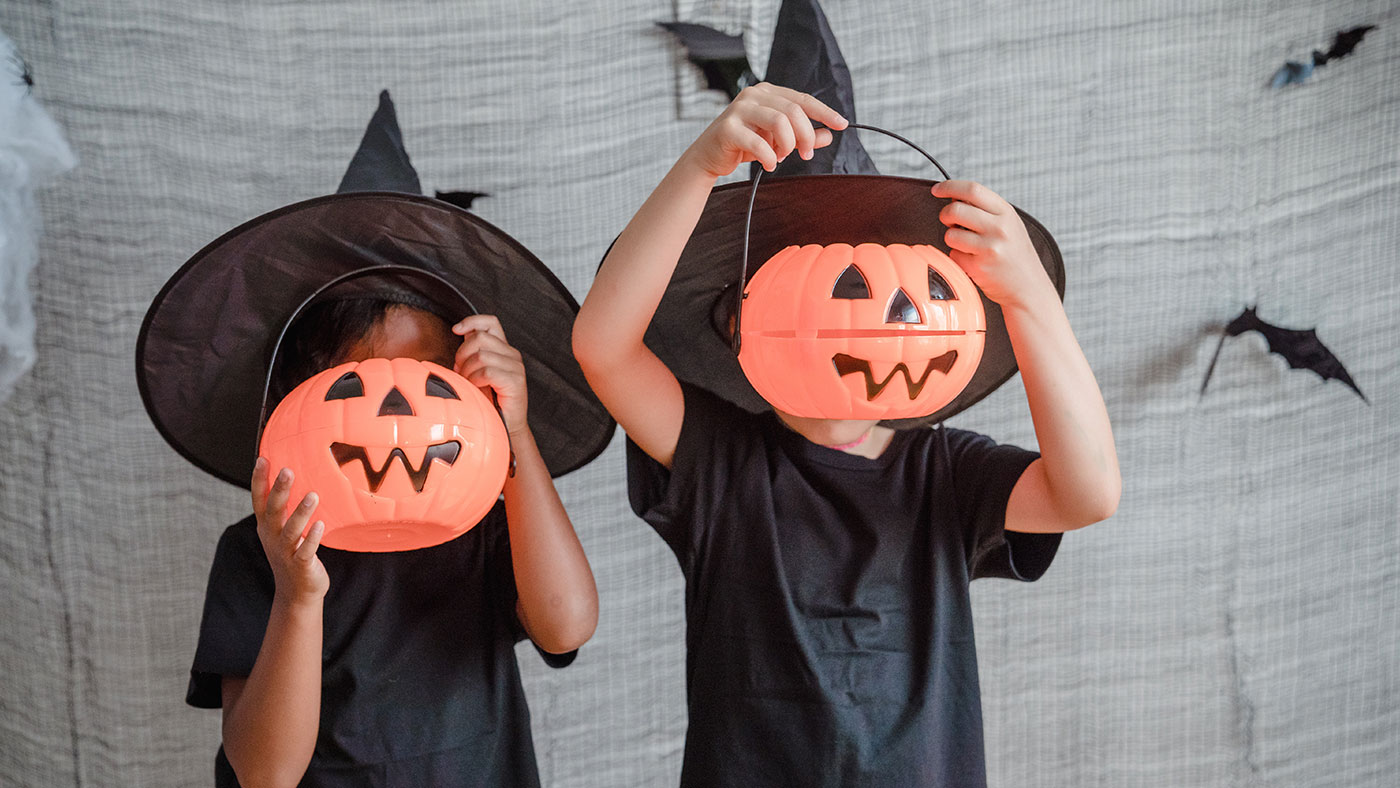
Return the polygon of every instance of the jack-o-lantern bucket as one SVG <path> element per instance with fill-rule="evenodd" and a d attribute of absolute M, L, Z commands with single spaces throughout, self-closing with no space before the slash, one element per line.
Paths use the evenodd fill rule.
<path fill-rule="evenodd" d="M 744 373 L 757 392 L 775 408 L 800 417 L 840 419 L 893 419 L 919 417 L 936 411 L 959 395 L 977 369 L 984 346 L 986 323 L 978 291 L 969 277 L 949 258 L 933 246 L 865 243 L 855 246 L 841 244 L 789 246 L 770 258 L 753 276 L 745 291 L 739 360 Z"/>
<path fill-rule="evenodd" d="M 287 513 L 311 490 L 321 499 L 311 521 L 324 520 L 323 544 L 331 548 L 372 552 L 407 550 L 437 545 L 466 532 L 484 517 L 498 499 L 508 472 L 510 453 L 508 437 L 496 408 L 476 386 L 441 365 L 407 358 L 375 358 L 336 366 L 303 382 L 282 400 L 264 428 L 260 449 L 272 473 L 285 466 L 295 472 Z"/>

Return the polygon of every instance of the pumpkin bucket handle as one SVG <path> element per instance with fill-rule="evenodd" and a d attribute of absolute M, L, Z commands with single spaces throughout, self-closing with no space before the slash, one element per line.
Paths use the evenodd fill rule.
<path fill-rule="evenodd" d="M 736 289 L 734 311 L 734 324 L 730 340 L 733 353 L 737 356 L 741 348 L 741 316 L 743 300 L 747 297 L 744 291 L 747 273 L 752 212 L 763 169 L 754 168 L 750 193 L 745 218 L 741 274 Z M 851 122 L 844 130 L 831 130 L 834 132 L 852 129 L 862 129 L 879 133 L 893 138 L 912 148 L 931 162 L 938 170 L 946 181 L 952 178 L 935 158 L 919 146 L 902 136 L 874 126 Z"/>
<path fill-rule="evenodd" d="M 431 271 L 415 267 L 389 264 L 359 269 L 342 274 L 324 283 L 302 301 L 283 324 L 274 343 L 268 362 L 268 370 L 265 378 L 260 407 L 255 446 L 261 446 L 262 435 L 268 417 L 267 402 L 281 344 L 288 330 L 305 309 L 317 301 L 321 295 L 336 285 L 359 277 L 389 273 L 423 277 L 433 280 L 444 287 L 464 304 L 471 315 L 480 314 L 474 305 L 458 288 L 446 279 Z M 514 458 L 512 451 L 512 467 Z"/>

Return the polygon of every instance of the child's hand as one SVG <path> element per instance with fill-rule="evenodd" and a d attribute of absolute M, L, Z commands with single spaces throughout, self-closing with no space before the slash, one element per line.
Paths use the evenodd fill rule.
<path fill-rule="evenodd" d="M 1045 286 L 1051 285 L 1023 223 L 1015 209 L 1000 196 L 979 183 L 962 180 L 949 180 L 933 185 L 932 194 L 937 197 L 954 200 L 940 211 L 939 220 L 949 227 L 945 239 L 952 251 L 950 256 L 974 281 L 991 300 L 1003 306 L 1016 304 L 1041 292 Z"/>
<path fill-rule="evenodd" d="M 489 396 L 494 392 L 496 403 L 500 410 L 508 432 L 513 438 L 522 430 L 527 428 L 527 399 L 525 371 L 521 353 L 508 343 L 498 319 L 492 315 L 475 315 L 462 320 L 451 328 L 453 332 L 464 337 L 455 355 L 454 368 L 456 372 L 482 389 Z"/>
<path fill-rule="evenodd" d="M 283 518 L 293 477 L 292 470 L 285 468 L 280 471 L 269 492 L 266 458 L 258 457 L 251 482 L 252 498 L 258 533 L 275 578 L 275 594 L 291 603 L 319 602 L 328 591 L 329 581 L 325 568 L 316 554 L 325 525 L 319 521 L 312 525 L 305 538 L 301 536 L 318 500 L 314 492 L 308 494 L 284 522 Z"/>
<path fill-rule="evenodd" d="M 812 96 L 787 88 L 760 82 L 744 89 L 724 111 L 692 144 L 687 154 L 696 165 L 715 178 L 729 174 L 742 163 L 757 160 L 769 173 L 795 149 L 804 160 L 812 157 L 814 149 L 828 146 L 833 139 L 830 129 L 813 129 L 813 120 L 835 129 L 844 129 L 848 123 L 840 114 Z"/>

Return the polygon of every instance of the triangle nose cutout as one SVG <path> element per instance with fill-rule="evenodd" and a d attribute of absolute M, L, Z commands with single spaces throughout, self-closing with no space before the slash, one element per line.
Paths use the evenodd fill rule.
<path fill-rule="evenodd" d="M 921 323 L 922 319 L 918 310 L 904 290 L 900 287 L 891 298 L 885 318 L 885 323 Z"/>
<path fill-rule="evenodd" d="M 415 415 L 412 407 L 396 386 L 385 397 L 378 412 L 378 416 L 405 415 Z"/>

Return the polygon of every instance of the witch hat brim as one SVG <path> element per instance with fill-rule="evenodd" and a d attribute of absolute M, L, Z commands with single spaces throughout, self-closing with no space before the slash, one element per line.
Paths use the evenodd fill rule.
<path fill-rule="evenodd" d="M 646 334 L 646 344 L 679 378 L 706 389 L 754 413 L 770 407 L 749 384 L 728 341 L 719 330 L 706 330 L 727 316 L 742 269 L 743 230 L 752 184 L 740 182 L 714 188 Z M 805 175 L 762 180 L 754 199 L 749 255 L 751 276 L 758 264 L 791 244 L 876 243 L 928 244 L 948 253 L 938 213 L 948 202 L 929 193 L 935 181 L 879 175 Z M 905 428 L 936 423 L 978 402 L 1018 371 L 1000 308 L 982 296 L 988 330 L 982 360 L 971 381 L 953 401 L 928 416 L 884 422 L 890 426 Z M 1017 209 L 1045 269 L 1062 297 L 1064 290 L 1064 269 L 1060 252 L 1052 237 L 1037 220 Z"/>
<path fill-rule="evenodd" d="M 406 276 L 404 267 L 436 274 L 463 294 L 478 313 L 497 315 L 511 344 L 522 352 L 531 396 L 529 424 L 550 473 L 557 476 L 585 465 L 607 446 L 615 425 L 587 385 L 568 348 L 577 303 L 545 265 L 507 233 L 456 206 L 420 195 L 385 192 L 351 192 L 307 200 L 264 214 L 224 234 L 188 260 L 157 294 L 143 322 L 137 342 L 137 377 L 142 399 L 160 434 L 183 456 L 215 477 L 245 487 L 252 474 L 265 383 L 275 340 L 298 309 L 324 285 L 351 272 L 368 272 L 336 288 L 338 296 L 371 295 L 386 282 L 422 297 L 440 314 L 465 317 L 466 307 L 458 297 L 426 277 Z"/>

